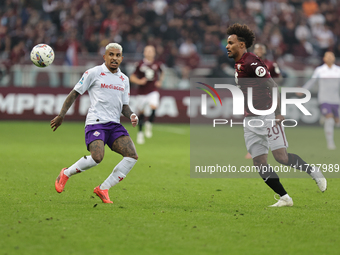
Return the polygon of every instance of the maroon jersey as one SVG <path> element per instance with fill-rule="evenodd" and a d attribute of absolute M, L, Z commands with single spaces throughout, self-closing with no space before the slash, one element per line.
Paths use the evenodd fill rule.
<path fill-rule="evenodd" d="M 268 71 L 269 71 L 272 78 L 276 78 L 280 77 L 280 70 L 277 64 L 277 63 L 270 61 L 266 59 L 262 61 L 266 64 Z"/>
<path fill-rule="evenodd" d="M 159 79 L 159 75 L 162 71 L 162 63 L 158 61 L 148 62 L 147 63 L 144 59 L 136 64 L 136 69 L 134 73 L 139 79 L 146 77 L 148 81 L 145 85 L 139 85 L 138 88 L 138 94 L 143 95 L 150 93 L 154 91 L 157 91 L 158 89 L 155 85 L 156 81 L 160 80 Z"/>
<path fill-rule="evenodd" d="M 250 112 L 247 102 L 247 88 L 252 86 L 253 90 L 253 97 L 252 99 L 254 108 L 258 110 L 266 110 L 271 108 L 272 102 L 272 98 L 268 87 L 263 84 L 264 80 L 260 78 L 271 78 L 270 74 L 265 63 L 253 53 L 248 52 L 243 55 L 240 60 L 235 63 L 235 81 L 240 87 L 244 95 L 245 109 L 245 116 L 256 116 Z"/>

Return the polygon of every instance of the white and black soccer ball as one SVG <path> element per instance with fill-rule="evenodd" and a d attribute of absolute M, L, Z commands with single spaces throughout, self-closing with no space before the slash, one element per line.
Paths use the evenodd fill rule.
<path fill-rule="evenodd" d="M 39 44 L 35 46 L 34 46 L 30 54 L 31 61 L 37 66 L 40 67 L 46 67 L 53 63 L 55 55 L 53 50 L 49 45 L 45 44 Z"/>

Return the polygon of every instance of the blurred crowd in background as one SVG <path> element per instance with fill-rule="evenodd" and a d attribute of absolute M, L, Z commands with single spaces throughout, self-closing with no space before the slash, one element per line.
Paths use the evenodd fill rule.
<path fill-rule="evenodd" d="M 291 56 L 296 58 L 321 57 L 325 51 L 330 50 L 334 51 L 336 57 L 340 56 L 340 6 L 338 0 L 182 0 L 176 1 L 166 0 L 54 0 L 2 0 L 0 4 L 0 62 L 8 66 L 23 62 L 34 45 L 42 42 L 51 45 L 55 52 L 59 52 L 75 54 L 103 54 L 105 46 L 110 42 L 119 42 L 123 47 L 123 53 L 142 53 L 145 45 L 150 44 L 155 45 L 158 58 L 171 68 L 180 60 L 188 70 L 183 69 L 183 73 L 188 72 L 198 66 L 202 55 L 214 55 L 219 65 L 230 61 L 225 54 L 225 48 L 227 39 L 226 30 L 228 26 L 234 23 L 247 24 L 256 34 L 256 42 L 261 42 L 266 44 L 269 59 L 277 59 Z M 68 62 L 69 65 L 80 65 L 76 58 Z"/>

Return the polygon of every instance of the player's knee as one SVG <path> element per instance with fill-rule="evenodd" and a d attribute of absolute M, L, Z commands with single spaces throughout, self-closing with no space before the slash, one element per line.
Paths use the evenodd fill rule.
<path fill-rule="evenodd" d="M 255 157 L 254 159 L 253 157 L 253 162 L 254 166 L 259 166 L 257 167 L 265 166 L 267 165 L 267 161 L 266 158 L 262 157 Z"/>
<path fill-rule="evenodd" d="M 134 155 L 128 156 L 136 160 L 138 160 L 138 156 L 136 152 Z"/>
<path fill-rule="evenodd" d="M 103 160 L 103 155 L 92 155 L 93 160 L 98 164 L 102 162 L 101 161 Z"/>
<path fill-rule="evenodd" d="M 279 155 L 274 155 L 275 160 L 279 163 L 282 164 L 288 164 L 288 155 L 282 154 L 277 154 Z"/>

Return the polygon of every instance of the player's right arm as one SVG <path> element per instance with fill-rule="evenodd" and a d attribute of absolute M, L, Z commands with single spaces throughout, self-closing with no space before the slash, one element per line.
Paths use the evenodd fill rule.
<path fill-rule="evenodd" d="M 316 68 L 310 80 L 306 82 L 303 86 L 303 88 L 310 90 L 315 84 L 317 80 L 317 79 L 319 76 L 319 68 L 320 67 Z"/>
<path fill-rule="evenodd" d="M 60 125 L 61 125 L 66 114 L 68 110 L 72 105 L 76 99 L 79 95 L 78 91 L 72 90 L 69 94 L 65 100 L 61 110 L 60 111 L 59 115 L 52 119 L 50 125 L 54 132 Z"/>
<path fill-rule="evenodd" d="M 93 82 L 95 78 L 96 69 L 94 68 L 93 68 L 85 72 L 74 88 L 69 94 L 65 100 L 61 110 L 60 111 L 59 115 L 52 119 L 50 125 L 53 130 L 54 131 L 61 125 L 66 114 L 69 109 L 80 94 L 82 95 L 85 91 L 89 89 Z"/>

